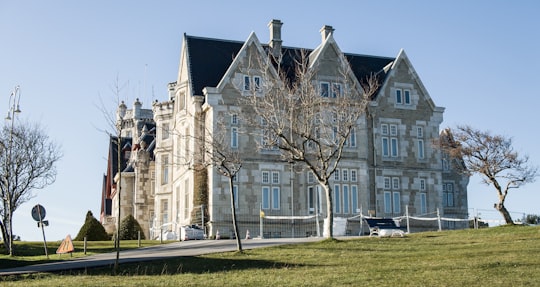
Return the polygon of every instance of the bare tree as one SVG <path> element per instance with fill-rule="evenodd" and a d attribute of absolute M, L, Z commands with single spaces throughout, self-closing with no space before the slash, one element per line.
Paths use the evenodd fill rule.
<path fill-rule="evenodd" d="M 0 151 L 0 164 L 2 164 L 2 172 L 0 176 L 0 188 L 2 204 L 0 211 L 1 217 L 0 226 L 5 247 L 11 256 L 14 256 L 13 243 L 13 215 L 16 209 L 33 197 L 32 191 L 43 188 L 53 183 L 56 178 L 56 169 L 55 164 L 62 156 L 59 146 L 50 140 L 48 136 L 40 126 L 36 124 L 12 123 L 16 119 L 12 118 L 11 126 L 4 126 L 0 131 L 0 144 L 2 148 Z"/>
<path fill-rule="evenodd" d="M 454 166 L 468 175 L 479 174 L 482 178 L 483 183 L 494 187 L 498 196 L 498 202 L 494 204 L 494 208 L 500 212 L 507 224 L 514 224 L 510 214 L 504 204 L 510 190 L 518 188 L 527 183 L 533 182 L 537 175 L 537 167 L 529 165 L 527 156 L 520 155 L 512 146 L 512 139 L 499 135 L 492 135 L 490 132 L 478 130 L 466 125 L 464 126 L 459 126 L 455 129 L 449 129 L 445 130 L 447 140 L 441 143 L 444 150 L 453 158 L 462 159 L 454 162 L 459 163 Z"/>
<path fill-rule="evenodd" d="M 223 119 L 218 120 L 216 126 L 205 126 L 204 114 L 201 110 L 195 114 L 197 130 L 194 135 L 180 135 L 180 138 L 191 139 L 195 141 L 195 148 L 199 149 L 183 160 L 188 164 L 188 168 L 200 173 L 206 173 L 209 167 L 215 168 L 219 174 L 227 178 L 230 198 L 232 222 L 237 245 L 237 251 L 243 252 L 236 216 L 235 196 L 239 196 L 234 193 L 233 182 L 242 167 L 242 160 L 238 149 L 232 148 L 230 144 L 231 140 Z"/>
<path fill-rule="evenodd" d="M 113 84 L 111 84 L 110 89 L 114 97 L 115 103 L 119 110 L 115 113 L 109 110 L 106 105 L 100 97 L 100 103 L 97 107 L 101 112 L 108 126 L 106 129 L 98 128 L 109 136 L 112 143 L 116 145 L 116 149 L 117 175 L 114 175 L 115 179 L 115 187 L 118 200 L 118 211 L 115 236 L 114 236 L 116 251 L 116 258 L 114 266 L 114 273 L 118 272 L 120 257 L 120 245 L 121 207 L 121 195 L 122 169 L 121 171 L 122 163 L 122 152 L 124 140 L 122 136 L 122 130 L 124 127 L 124 115 L 126 108 L 124 101 L 120 101 L 121 92 L 128 83 L 128 82 L 121 85 L 119 76 L 118 74 Z"/>
<path fill-rule="evenodd" d="M 356 141 L 356 134 L 361 117 L 365 115 L 367 104 L 379 87 L 375 76 L 371 76 L 361 83 L 355 76 L 345 58 L 336 63 L 331 75 L 324 75 L 333 79 L 327 86 L 319 86 L 319 71 L 317 66 L 310 64 L 306 52 L 295 56 L 294 68 L 287 65 L 281 66 L 282 59 L 278 58 L 259 63 L 263 72 L 260 86 L 253 87 L 254 93 L 245 99 L 253 109 L 252 115 L 246 115 L 255 129 L 261 131 L 260 148 L 280 150 L 283 161 L 302 164 L 312 173 L 325 192 L 326 200 L 326 217 L 324 227 L 324 237 L 333 238 L 333 199 L 330 181 L 344 155 L 344 148 Z"/>

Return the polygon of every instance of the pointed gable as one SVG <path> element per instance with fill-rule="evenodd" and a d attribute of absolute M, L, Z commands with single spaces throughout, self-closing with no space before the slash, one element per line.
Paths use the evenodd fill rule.
<path fill-rule="evenodd" d="M 234 73 L 238 72 L 239 68 L 245 69 L 258 69 L 260 65 L 265 63 L 258 63 L 258 59 L 264 61 L 268 59 L 267 55 L 259 40 L 253 31 L 248 38 L 244 43 L 234 59 L 221 79 L 217 87 L 218 89 L 222 89 L 227 82 L 234 77 Z"/>
<path fill-rule="evenodd" d="M 436 111 L 442 112 L 444 108 L 436 106 L 422 82 L 408 57 L 403 49 L 401 49 L 396 59 L 392 64 L 388 72 L 390 77 L 396 82 L 400 82 L 400 79 L 404 78 L 411 84 L 419 91 L 418 95 L 422 96 L 422 99 L 426 101 L 431 108 Z"/>
<path fill-rule="evenodd" d="M 261 44 L 254 33 L 251 33 L 246 42 L 208 38 L 184 35 L 184 43 L 186 51 L 184 55 L 187 59 L 187 63 L 192 95 L 203 95 L 202 90 L 206 87 L 217 87 L 235 63 L 238 63 L 236 59 L 243 49 L 247 49 L 252 44 L 254 43 L 260 53 L 268 54 L 271 53 L 271 47 L 267 44 Z M 356 54 L 350 53 L 342 53 L 330 33 L 327 40 L 315 49 L 288 47 L 285 46 L 281 48 L 282 56 L 280 67 L 286 74 L 290 81 L 294 83 L 296 63 L 301 59 L 303 53 L 309 55 L 309 62 L 316 61 L 328 46 L 332 46 L 336 53 L 343 55 L 344 59 L 349 62 L 351 69 L 358 81 L 362 82 L 371 75 L 377 75 L 379 81 L 382 85 L 387 76 L 387 67 L 392 64 L 396 58 Z"/>
<path fill-rule="evenodd" d="M 323 42 L 309 55 L 313 65 L 326 55 L 327 53 L 333 53 L 328 56 L 331 58 L 337 58 L 344 62 L 348 63 L 354 76 L 359 83 L 365 83 L 370 77 L 375 76 L 379 84 L 380 88 L 386 79 L 388 68 L 395 60 L 395 58 L 374 56 L 348 53 L 343 53 L 337 44 L 333 36 L 332 29 L 329 33 L 327 25 L 320 30 L 323 34 Z M 372 96 L 375 97 L 377 93 Z"/>

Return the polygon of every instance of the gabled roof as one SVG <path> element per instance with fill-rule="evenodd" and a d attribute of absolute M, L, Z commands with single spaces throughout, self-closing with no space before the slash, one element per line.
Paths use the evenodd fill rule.
<path fill-rule="evenodd" d="M 185 44 L 188 51 L 190 72 L 192 83 L 192 90 L 194 95 L 202 95 L 202 91 L 204 87 L 216 87 L 224 75 L 243 46 L 245 42 L 198 37 L 185 35 Z M 351 65 L 353 72 L 359 81 L 362 82 L 372 74 L 377 74 L 381 85 L 387 76 L 384 68 L 394 61 L 396 58 L 345 53 L 344 55 Z M 284 71 L 290 80 L 294 79 L 295 64 L 301 57 L 303 51 L 308 54 L 312 52 L 312 49 L 288 47 L 283 47 L 282 50 L 283 57 L 281 66 Z M 268 45 L 262 45 L 266 52 L 270 49 Z"/>

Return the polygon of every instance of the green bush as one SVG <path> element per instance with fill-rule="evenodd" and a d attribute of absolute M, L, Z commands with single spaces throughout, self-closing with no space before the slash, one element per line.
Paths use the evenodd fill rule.
<path fill-rule="evenodd" d="M 527 214 L 525 219 L 525 223 L 528 224 L 534 224 L 532 225 L 539 224 L 540 222 L 540 217 L 539 215 L 531 214 Z"/>
<path fill-rule="evenodd" d="M 91 211 L 87 211 L 85 222 L 81 228 L 74 240 L 77 241 L 83 241 L 85 236 L 88 241 L 100 241 L 109 240 L 110 238 L 102 224 L 94 217 Z"/>
<path fill-rule="evenodd" d="M 145 239 L 144 233 L 140 225 L 137 221 L 132 215 L 128 215 L 122 220 L 119 234 L 121 240 L 137 240 L 138 238 L 138 234 L 140 231 L 141 238 L 142 239 L 140 240 Z"/>

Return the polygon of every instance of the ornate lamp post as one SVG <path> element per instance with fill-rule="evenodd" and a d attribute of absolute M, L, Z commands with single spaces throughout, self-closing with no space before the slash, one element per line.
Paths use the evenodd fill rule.
<path fill-rule="evenodd" d="M 12 214 L 11 181 L 10 183 L 13 162 L 12 161 L 12 155 L 13 135 L 14 129 L 15 115 L 21 112 L 19 107 L 20 97 L 20 87 L 16 86 L 14 90 L 11 92 L 9 100 L 9 110 L 7 115 L 5 119 L 11 122 L 10 131 L 10 136 L 5 158 L 4 174 L 5 178 L 5 192 L 3 200 L 4 200 L 4 209 L 7 215 L 8 221 L 9 221 L 6 227 L 9 228 L 8 233 L 9 238 L 4 238 L 4 240 L 8 240 L 9 244 L 9 252 L 10 256 L 13 256 L 13 245 L 12 218 Z"/>

